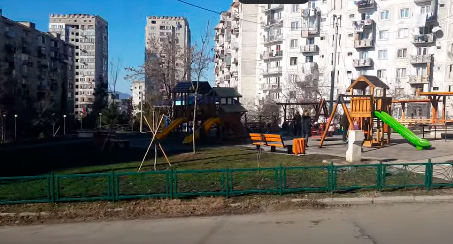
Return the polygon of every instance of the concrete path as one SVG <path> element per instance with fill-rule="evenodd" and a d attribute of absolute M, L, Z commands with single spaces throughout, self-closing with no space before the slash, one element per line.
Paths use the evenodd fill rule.
<path fill-rule="evenodd" d="M 451 203 L 433 204 L 368 205 L 320 210 L 303 210 L 287 212 L 252 215 L 170 219 L 125 221 L 86 223 L 0 228 L 1 244 L 26 243 L 45 244 L 60 243 L 70 244 L 87 243 L 131 244 L 140 243 L 151 243 L 155 244 L 166 243 L 202 244 L 212 243 L 217 244 L 245 243 L 252 244 L 298 243 L 315 244 L 335 244 L 339 243 L 358 244 L 390 244 L 394 243 L 427 244 L 425 243 L 438 244 L 451 243 L 453 236 L 451 229 L 453 225 L 453 213 Z"/>

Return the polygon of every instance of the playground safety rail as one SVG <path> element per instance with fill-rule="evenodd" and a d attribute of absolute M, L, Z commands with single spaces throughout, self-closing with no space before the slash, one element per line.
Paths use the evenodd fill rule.
<path fill-rule="evenodd" d="M 432 163 L 430 159 L 427 163 L 388 164 L 384 163 L 363 165 L 342 165 L 310 166 L 230 169 L 184 170 L 151 171 L 143 172 L 121 172 L 78 174 L 55 174 L 21 177 L 0 177 L 0 204 L 45 203 L 101 200 L 106 201 L 117 201 L 127 199 L 154 198 L 175 198 L 191 196 L 223 196 L 228 197 L 247 194 L 280 194 L 304 192 L 326 192 L 339 193 L 347 191 L 363 189 L 385 190 L 395 188 L 423 188 L 427 189 L 453 187 L 453 163 Z"/>

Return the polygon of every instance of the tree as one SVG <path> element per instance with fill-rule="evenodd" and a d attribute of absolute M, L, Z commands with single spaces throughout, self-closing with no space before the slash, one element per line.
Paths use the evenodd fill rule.
<path fill-rule="evenodd" d="M 194 91 L 194 99 L 193 122 L 193 126 L 195 126 L 196 122 L 197 103 L 199 84 L 201 78 L 204 77 L 212 61 L 212 49 L 210 45 L 210 42 L 212 35 L 210 28 L 210 24 L 208 20 L 205 34 L 201 38 L 200 45 L 195 45 L 193 49 L 189 50 L 193 53 L 191 60 L 192 60 L 192 72 L 196 78 L 195 87 L 192 81 L 192 88 Z M 193 153 L 196 153 L 195 130 L 193 130 Z M 201 131 L 204 128 L 200 128 Z"/>
<path fill-rule="evenodd" d="M 317 102 L 322 98 L 327 96 L 327 93 L 325 89 L 323 89 L 323 85 L 319 78 L 320 70 L 316 63 L 306 63 L 299 66 L 295 73 L 289 74 L 285 79 L 284 84 L 282 88 L 282 92 L 283 98 L 285 102 Z"/>

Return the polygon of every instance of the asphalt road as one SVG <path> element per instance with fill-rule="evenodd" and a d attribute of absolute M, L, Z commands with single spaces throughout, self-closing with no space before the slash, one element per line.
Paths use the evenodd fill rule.
<path fill-rule="evenodd" d="M 313 244 L 345 243 L 352 244 L 398 244 L 402 243 L 421 244 L 452 243 L 453 237 L 453 206 L 450 202 L 443 204 L 414 204 L 358 206 L 346 208 L 338 208 L 322 210 L 301 210 L 293 212 L 284 212 L 252 215 L 148 220 L 83 223 L 18 227 L 6 227 L 0 228 L 0 244 L 19 243 L 49 244 L 56 243 L 74 244 L 85 243 L 133 244 L 138 243 L 151 243 L 155 244 L 166 243 L 201 244 L 211 243 L 216 244 L 237 244 L 241 243 L 254 244 L 296 243 Z"/>

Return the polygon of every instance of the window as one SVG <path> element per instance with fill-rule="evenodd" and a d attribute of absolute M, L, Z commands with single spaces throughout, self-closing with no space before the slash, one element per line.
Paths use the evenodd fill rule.
<path fill-rule="evenodd" d="M 291 30 L 298 30 L 299 28 L 299 22 L 297 21 L 293 21 L 295 22 L 291 22 Z"/>
<path fill-rule="evenodd" d="M 400 9 L 400 18 L 409 18 L 410 16 L 410 10 L 407 8 L 402 8 L 404 9 Z"/>
<path fill-rule="evenodd" d="M 313 61 L 313 56 L 306 56 L 306 63 L 312 63 Z"/>
<path fill-rule="evenodd" d="M 407 49 L 405 48 L 401 48 L 403 49 L 398 49 L 397 52 L 397 57 L 400 58 L 406 58 L 407 56 Z"/>
<path fill-rule="evenodd" d="M 348 52 L 347 55 L 348 56 L 352 56 L 354 54 L 352 52 Z"/>
<path fill-rule="evenodd" d="M 299 4 L 293 4 L 292 7 L 292 12 L 294 13 L 298 13 L 299 11 Z"/>
<path fill-rule="evenodd" d="M 431 12 L 431 5 L 424 5 L 426 6 L 421 6 L 420 9 L 420 13 L 423 14 L 429 14 L 430 16 Z"/>
<path fill-rule="evenodd" d="M 396 70 L 396 74 L 397 78 L 405 78 L 406 76 L 406 68 L 397 68 Z"/>
<path fill-rule="evenodd" d="M 448 67 L 448 78 L 453 78 L 453 64 L 450 64 Z"/>
<path fill-rule="evenodd" d="M 385 79 L 386 77 L 386 70 L 384 69 L 380 69 L 382 70 L 377 70 L 377 77 L 381 79 Z"/>
<path fill-rule="evenodd" d="M 439 91 L 439 87 L 433 87 L 432 90 L 435 91 Z"/>
<path fill-rule="evenodd" d="M 380 40 L 384 40 L 388 39 L 388 30 L 382 30 L 380 31 L 379 32 L 379 38 Z"/>
<path fill-rule="evenodd" d="M 405 38 L 409 36 L 409 29 L 407 28 L 402 28 L 398 30 L 398 38 Z"/>
<path fill-rule="evenodd" d="M 427 67 L 417 67 L 416 70 L 416 75 L 419 76 L 423 76 L 427 75 Z"/>
<path fill-rule="evenodd" d="M 352 79 L 352 71 L 347 71 L 347 77 L 350 79 Z"/>
<path fill-rule="evenodd" d="M 378 53 L 378 58 L 383 60 L 387 59 L 387 50 L 379 50 Z"/>
<path fill-rule="evenodd" d="M 349 17 L 350 18 L 354 18 L 355 15 L 354 14 L 350 14 Z"/>
<path fill-rule="evenodd" d="M 368 52 L 367 51 L 363 51 L 359 53 L 359 58 L 362 59 L 368 59 Z"/>
<path fill-rule="evenodd" d="M 428 47 L 418 47 L 417 50 L 417 55 L 428 55 Z"/>
<path fill-rule="evenodd" d="M 353 33 L 348 33 L 348 37 L 353 37 Z"/>
<path fill-rule="evenodd" d="M 383 20 L 389 20 L 390 14 L 389 10 L 384 10 L 380 12 L 380 19 Z"/>
<path fill-rule="evenodd" d="M 315 40 L 314 38 L 307 38 L 306 41 L 307 45 L 311 45 L 314 44 Z"/>
<path fill-rule="evenodd" d="M 297 80 L 297 75 L 295 74 L 290 74 L 289 77 L 291 82 L 296 82 Z"/>
<path fill-rule="evenodd" d="M 297 57 L 291 57 L 290 60 L 290 65 L 297 65 Z"/>
<path fill-rule="evenodd" d="M 293 39 L 291 40 L 291 44 L 290 48 L 293 49 L 297 48 L 298 46 L 298 40 L 297 39 Z"/>

